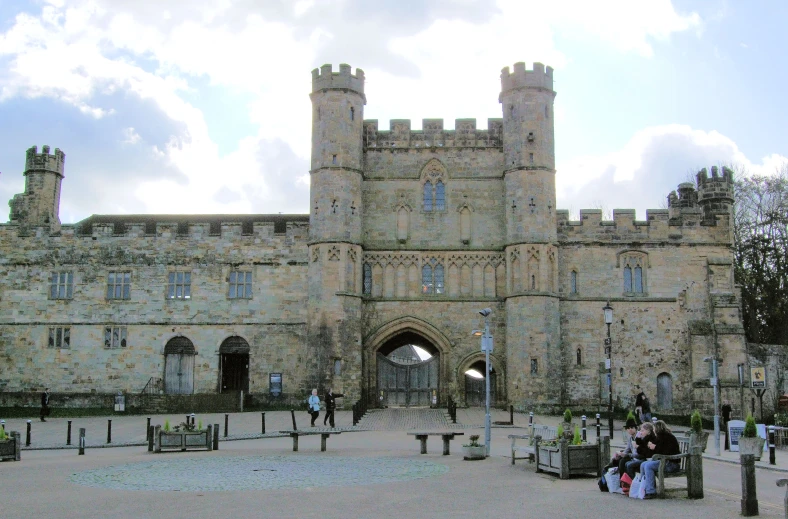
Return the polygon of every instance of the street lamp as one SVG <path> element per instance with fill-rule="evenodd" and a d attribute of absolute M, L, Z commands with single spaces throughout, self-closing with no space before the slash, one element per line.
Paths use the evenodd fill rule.
<path fill-rule="evenodd" d="M 485 352 L 485 375 L 486 397 L 485 406 L 486 410 L 485 419 L 485 439 L 486 455 L 488 458 L 490 454 L 491 432 L 490 403 L 490 354 L 493 349 L 493 339 L 489 329 L 489 317 L 493 311 L 489 308 L 485 308 L 478 313 L 484 317 L 485 323 L 484 330 L 473 330 L 473 336 L 481 336 L 481 351 Z"/>
<path fill-rule="evenodd" d="M 604 320 L 607 327 L 607 336 L 605 340 L 605 344 L 606 364 L 608 392 L 609 435 L 612 440 L 613 437 L 613 431 L 614 427 L 613 420 L 613 402 L 612 379 L 612 344 L 610 331 L 610 327 L 613 321 L 613 309 L 608 301 L 603 308 Z"/>
<path fill-rule="evenodd" d="M 704 357 L 703 362 L 712 362 L 712 373 L 711 384 L 713 389 L 714 403 L 714 422 L 715 444 L 715 448 L 716 456 L 720 456 L 720 432 L 719 409 L 719 390 L 718 367 L 718 363 L 719 359 L 715 356 L 713 357 Z"/>

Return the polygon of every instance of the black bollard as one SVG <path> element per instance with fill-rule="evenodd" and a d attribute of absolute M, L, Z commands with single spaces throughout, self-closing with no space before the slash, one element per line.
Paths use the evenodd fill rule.
<path fill-rule="evenodd" d="M 30 446 L 31 444 L 31 420 L 27 420 L 26 439 L 26 446 Z"/>
<path fill-rule="evenodd" d="M 596 431 L 597 437 L 598 439 L 601 435 L 601 428 L 600 415 L 598 412 L 596 415 Z"/>
<path fill-rule="evenodd" d="M 510 421 L 509 421 L 511 425 L 514 425 L 514 421 L 513 417 L 514 413 L 514 409 L 513 405 L 510 405 L 509 411 L 510 417 Z"/>
<path fill-rule="evenodd" d="M 72 420 L 68 420 L 67 429 L 67 434 L 66 443 L 67 445 L 71 445 Z"/>
<path fill-rule="evenodd" d="M 195 425 L 195 413 L 191 413 L 190 418 L 190 424 L 193 428 Z M 187 422 L 188 423 L 189 423 L 188 419 Z"/>
<path fill-rule="evenodd" d="M 107 436 L 107 443 L 110 444 L 111 442 L 111 432 L 112 420 L 110 419 L 108 419 Z"/>
<path fill-rule="evenodd" d="M 265 416 L 265 412 L 261 412 L 261 432 L 262 434 L 266 434 Z"/>
<path fill-rule="evenodd" d="M 292 408 L 291 411 L 291 413 L 293 429 L 295 431 L 297 431 L 297 427 L 296 423 L 295 412 Z"/>
<path fill-rule="evenodd" d="M 151 421 L 151 417 L 147 417 L 146 437 L 146 441 L 147 439 L 149 441 L 152 436 Z"/>
<path fill-rule="evenodd" d="M 213 450 L 218 450 L 219 448 L 219 425 L 217 422 L 214 426 L 213 432 L 214 436 L 213 441 Z"/>
<path fill-rule="evenodd" d="M 585 415 L 581 415 L 582 431 L 582 439 L 584 442 L 587 441 L 587 419 Z"/>
<path fill-rule="evenodd" d="M 154 428 L 155 427 L 151 426 L 148 429 L 147 435 L 148 447 L 148 452 L 153 452 L 154 448 Z M 150 421 L 150 417 L 148 420 Z"/>
<path fill-rule="evenodd" d="M 186 417 L 185 421 L 186 425 L 190 425 L 191 424 L 190 415 L 186 415 Z"/>
<path fill-rule="evenodd" d="M 740 455 L 741 465 L 742 494 L 741 505 L 741 512 L 743 516 L 754 516 L 759 515 L 758 504 L 756 492 L 755 461 L 755 455 Z"/>
<path fill-rule="evenodd" d="M 225 439 L 228 435 L 228 428 L 229 414 L 225 414 L 224 433 L 224 434 Z"/>
<path fill-rule="evenodd" d="M 84 455 L 85 451 L 85 435 L 86 429 L 84 428 L 80 428 L 79 431 L 79 449 L 78 454 L 80 455 Z"/>
<path fill-rule="evenodd" d="M 769 439 L 769 461 L 770 465 L 776 465 L 775 450 L 775 428 L 774 424 L 769 426 L 769 431 L 768 435 Z"/>

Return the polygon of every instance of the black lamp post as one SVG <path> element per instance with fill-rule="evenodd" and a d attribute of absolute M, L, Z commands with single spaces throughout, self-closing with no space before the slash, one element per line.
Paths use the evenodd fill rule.
<path fill-rule="evenodd" d="M 609 400 L 608 404 L 609 426 L 609 435 L 612 440 L 613 436 L 613 402 L 612 379 L 612 344 L 610 332 L 610 327 L 613 321 L 613 309 L 608 301 L 603 308 L 604 318 L 605 323 L 607 326 L 607 336 L 605 340 L 606 367 L 607 375 L 608 394 Z"/>

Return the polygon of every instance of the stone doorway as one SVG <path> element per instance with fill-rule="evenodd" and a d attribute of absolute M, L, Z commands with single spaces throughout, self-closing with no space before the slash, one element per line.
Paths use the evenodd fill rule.
<path fill-rule="evenodd" d="M 219 350 L 220 354 L 220 392 L 235 391 L 243 391 L 248 395 L 249 387 L 249 368 L 250 348 L 248 342 L 240 336 L 234 336 L 226 339 L 221 345 Z"/>
<path fill-rule="evenodd" d="M 465 389 L 466 405 L 469 407 L 484 407 L 486 404 L 486 381 L 484 377 L 485 367 L 485 360 L 480 360 L 471 365 L 465 372 Z M 494 406 L 497 400 L 496 396 L 497 374 L 493 366 L 491 367 L 490 378 L 490 400 L 491 406 Z"/>
<path fill-rule="evenodd" d="M 164 386 L 166 394 L 192 394 L 194 391 L 194 380 L 193 378 L 195 349 L 193 343 L 187 338 L 180 335 L 169 340 L 165 346 L 165 369 Z"/>
<path fill-rule="evenodd" d="M 380 405 L 388 407 L 427 407 L 437 405 L 440 386 L 440 357 L 438 349 L 423 337 L 413 332 L 405 332 L 391 339 L 379 349 L 376 356 L 377 364 L 377 395 Z"/>

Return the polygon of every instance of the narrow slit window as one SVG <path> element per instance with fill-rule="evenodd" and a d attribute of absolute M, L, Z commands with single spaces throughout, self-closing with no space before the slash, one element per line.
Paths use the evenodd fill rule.
<path fill-rule="evenodd" d="M 445 186 L 442 181 L 437 181 L 435 188 L 435 208 L 437 211 L 441 211 L 445 210 Z"/>
<path fill-rule="evenodd" d="M 432 183 L 428 181 L 424 184 L 423 193 L 423 199 L 424 211 L 433 211 L 433 188 Z"/>
<path fill-rule="evenodd" d="M 579 365 L 577 366 L 582 365 L 582 352 L 580 348 L 579 347 L 576 351 L 576 364 Z"/>
<path fill-rule="evenodd" d="M 355 112 L 354 107 L 350 107 L 350 120 L 353 121 L 354 121 Z"/>
<path fill-rule="evenodd" d="M 576 271 L 572 271 L 571 273 L 570 280 L 570 293 L 575 294 L 577 293 L 577 289 L 578 275 Z"/>
<path fill-rule="evenodd" d="M 643 293 L 642 268 L 638 266 L 634 270 L 634 275 L 633 292 L 638 293 Z"/>
<path fill-rule="evenodd" d="M 363 266 L 363 293 L 370 296 L 372 288 L 372 269 L 370 263 L 365 263 Z"/>

